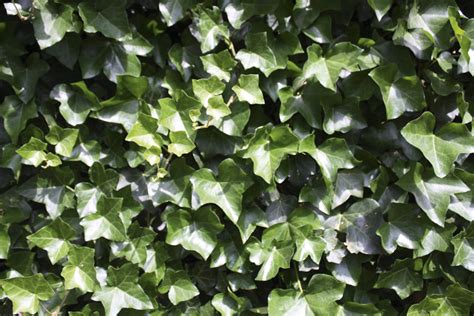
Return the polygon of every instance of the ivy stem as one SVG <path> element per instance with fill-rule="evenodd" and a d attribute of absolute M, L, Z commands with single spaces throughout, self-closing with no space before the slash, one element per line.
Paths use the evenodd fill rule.
<path fill-rule="evenodd" d="M 234 46 L 231 40 L 229 39 L 225 41 L 227 42 L 227 43 L 230 51 L 233 57 L 235 57 L 236 53 Z"/>
<path fill-rule="evenodd" d="M 294 269 L 297 282 L 299 290 L 300 290 L 301 294 L 304 294 L 304 292 L 300 278 L 299 279 L 298 269 L 295 262 L 293 262 L 293 265 Z"/>

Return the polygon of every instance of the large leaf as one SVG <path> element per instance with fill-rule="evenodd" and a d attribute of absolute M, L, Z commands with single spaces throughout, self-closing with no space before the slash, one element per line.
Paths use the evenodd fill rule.
<path fill-rule="evenodd" d="M 231 221 L 235 223 L 239 219 L 242 209 L 242 195 L 251 185 L 252 181 L 245 172 L 238 167 L 230 158 L 222 162 L 219 166 L 219 174 L 216 178 L 210 169 L 200 169 L 194 172 L 190 179 L 193 186 L 193 207 L 197 208 L 205 204 L 212 203 L 218 205 L 224 212 Z"/>
<path fill-rule="evenodd" d="M 1 280 L 1 285 L 5 293 L 13 303 L 13 313 L 36 313 L 39 311 L 40 301 L 45 301 L 51 298 L 54 294 L 54 292 L 50 285 L 42 274 L 35 274 L 35 275 Z"/>
<path fill-rule="evenodd" d="M 438 177 L 445 177 L 450 171 L 455 161 L 461 153 L 474 153 L 474 138 L 464 125 L 457 123 L 449 123 L 443 126 L 434 133 L 433 130 L 435 127 L 435 116 L 430 112 L 425 112 L 419 118 L 408 123 L 401 131 L 403 137 L 412 145 L 418 148 L 433 166 L 435 173 Z"/>
<path fill-rule="evenodd" d="M 96 276 L 96 272 L 94 268 L 94 257 L 95 253 L 94 249 L 87 247 L 71 246 L 68 255 L 68 262 L 64 267 L 61 274 L 65 281 L 65 288 L 70 289 L 77 288 L 85 292 L 91 292 L 95 290 L 97 283 Z"/>
<path fill-rule="evenodd" d="M 140 285 L 137 284 L 138 274 L 138 268 L 132 264 L 128 263 L 116 268 L 110 267 L 107 272 L 107 284 L 101 287 L 98 291 L 94 292 L 92 299 L 96 301 L 100 301 L 104 307 L 107 315 L 115 316 L 124 308 L 130 308 L 138 310 L 145 310 L 153 308 L 153 304 Z"/>
<path fill-rule="evenodd" d="M 250 158 L 253 162 L 254 173 L 264 179 L 267 183 L 271 183 L 275 172 L 286 155 L 291 154 L 295 154 L 298 148 L 298 139 L 287 126 L 280 126 L 276 127 L 266 126 L 256 130 L 252 138 L 249 142 L 248 146 L 244 151 L 243 158 Z"/>

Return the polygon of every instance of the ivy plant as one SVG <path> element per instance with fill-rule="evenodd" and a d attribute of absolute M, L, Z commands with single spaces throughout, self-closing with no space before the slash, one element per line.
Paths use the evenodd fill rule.
<path fill-rule="evenodd" d="M 0 315 L 240 315 L 473 315 L 474 297 L 474 9 L 469 1 L 441 0 L 154 0 L 4 0 L 0 13 Z"/>

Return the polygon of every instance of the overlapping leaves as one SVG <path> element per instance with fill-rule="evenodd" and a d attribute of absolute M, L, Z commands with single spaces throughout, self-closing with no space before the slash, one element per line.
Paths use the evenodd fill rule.
<path fill-rule="evenodd" d="M 474 25 L 469 6 L 453 0 L 310 0 L 215 1 L 175 0 L 146 1 L 38 0 L 5 2 L 0 29 L 0 313 L 92 315 L 234 314 L 305 315 L 469 315 L 473 313 L 474 220 L 474 138 L 473 125 Z"/>

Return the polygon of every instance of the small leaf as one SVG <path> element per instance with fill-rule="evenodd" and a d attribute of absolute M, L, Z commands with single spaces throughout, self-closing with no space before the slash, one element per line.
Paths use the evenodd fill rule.
<path fill-rule="evenodd" d="M 381 273 L 374 287 L 377 288 L 390 288 L 396 291 L 398 295 L 402 300 L 410 296 L 413 292 L 422 290 L 423 281 L 421 275 L 415 271 L 415 262 L 410 259 L 404 259 L 402 260 L 397 260 L 393 265 L 389 271 Z"/>
<path fill-rule="evenodd" d="M 94 257 L 95 253 L 94 249 L 87 247 L 81 247 L 73 245 L 70 248 L 68 255 L 68 261 L 62 270 L 61 275 L 65 281 L 65 289 L 72 289 L 77 288 L 84 292 L 93 292 L 97 285 L 96 274 L 94 267 Z"/>
<path fill-rule="evenodd" d="M 238 85 L 237 85 L 232 88 L 235 93 L 240 101 L 249 103 L 250 104 L 264 104 L 263 95 L 259 87 L 259 76 L 254 74 L 250 75 L 241 75 L 238 81 Z"/>

